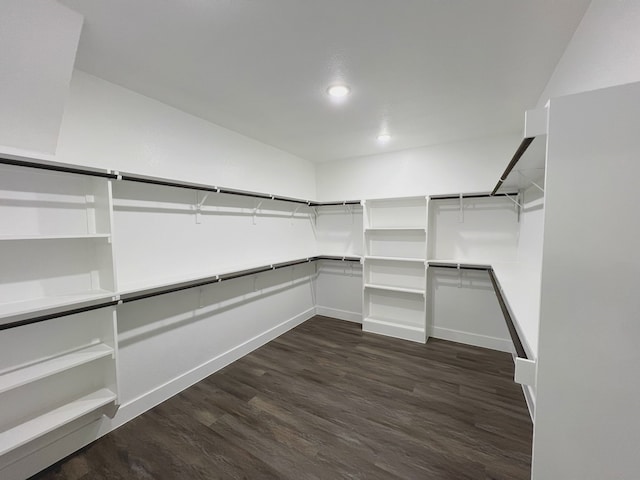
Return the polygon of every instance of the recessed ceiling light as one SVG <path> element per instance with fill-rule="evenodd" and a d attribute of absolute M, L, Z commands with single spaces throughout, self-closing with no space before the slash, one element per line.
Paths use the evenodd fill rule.
<path fill-rule="evenodd" d="M 384 133 L 379 135 L 378 134 L 377 140 L 382 143 L 384 143 L 388 142 L 391 138 L 390 134 L 386 133 Z"/>
<path fill-rule="evenodd" d="M 341 98 L 345 97 L 350 93 L 350 89 L 349 87 L 345 85 L 337 84 L 338 85 L 334 85 L 330 86 L 327 90 L 327 93 L 332 97 L 337 98 Z"/>

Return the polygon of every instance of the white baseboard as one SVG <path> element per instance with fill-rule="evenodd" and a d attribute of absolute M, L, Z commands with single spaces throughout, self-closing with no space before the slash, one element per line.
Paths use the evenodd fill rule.
<path fill-rule="evenodd" d="M 432 327 L 431 336 L 435 338 L 452 341 L 499 351 L 511 353 L 513 350 L 513 346 L 511 340 L 466 332 L 440 327 Z"/>
<path fill-rule="evenodd" d="M 365 332 L 378 334 L 425 344 L 425 331 L 405 326 L 390 323 L 385 321 L 367 318 L 363 322 L 363 331 Z"/>
<path fill-rule="evenodd" d="M 57 438 L 52 439 L 40 448 L 27 445 L 22 457 L 9 464 L 0 465 L 0 479 L 5 480 L 23 480 L 62 459 L 182 391 L 272 340 L 316 315 L 316 309 L 313 307 L 283 322 L 194 368 L 145 394 L 120 406 L 114 418 L 103 417 L 88 424 L 80 419 L 59 432 Z M 21 452 L 15 452 L 19 456 Z"/>
<path fill-rule="evenodd" d="M 316 306 L 316 314 L 329 317 L 352 322 L 362 324 L 362 314 L 360 313 L 320 306 Z"/>

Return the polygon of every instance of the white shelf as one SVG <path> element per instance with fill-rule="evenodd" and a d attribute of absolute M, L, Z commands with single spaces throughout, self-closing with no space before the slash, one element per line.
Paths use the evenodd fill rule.
<path fill-rule="evenodd" d="M 420 295 L 425 296 L 425 290 L 419 289 L 415 289 L 402 287 L 371 284 L 368 283 L 363 285 L 365 288 L 390 291 L 397 292 L 402 292 L 412 294 L 416 294 Z"/>
<path fill-rule="evenodd" d="M 365 260 L 371 260 L 390 261 L 411 262 L 424 264 L 426 259 L 422 258 L 415 258 L 401 257 L 379 256 L 364 256 Z"/>
<path fill-rule="evenodd" d="M 426 232 L 426 227 L 406 226 L 407 227 L 369 227 L 365 228 L 365 232 L 388 231 L 415 231 Z"/>
<path fill-rule="evenodd" d="M 527 353 L 537 358 L 538 346 L 538 331 L 540 312 L 541 282 L 541 273 L 539 269 L 515 262 L 496 262 L 492 264 L 494 273 L 504 297 L 513 315 L 513 320 L 524 344 Z"/>
<path fill-rule="evenodd" d="M 103 343 L 99 343 L 61 355 L 46 359 L 24 367 L 15 369 L 4 374 L 0 373 L 0 394 L 10 390 L 61 372 L 114 354 L 113 349 Z"/>
<path fill-rule="evenodd" d="M 72 307 L 79 308 L 85 307 L 103 300 L 109 300 L 117 295 L 113 292 L 100 290 L 74 294 L 47 297 L 43 297 L 27 301 L 15 302 L 0 304 L 0 324 L 10 323 L 16 321 L 18 321 L 37 313 L 43 314 L 54 313 L 59 310 L 66 310 Z"/>
<path fill-rule="evenodd" d="M 493 262 L 487 261 L 470 260 L 458 259 L 428 259 L 427 262 L 428 263 L 434 262 L 432 263 L 452 264 L 469 266 L 482 267 L 490 267 Z"/>
<path fill-rule="evenodd" d="M 43 235 L 36 234 L 32 235 L 0 235 L 0 241 L 34 240 L 38 240 L 81 239 L 108 239 L 112 236 L 109 234 L 79 234 L 75 235 L 71 234 L 63 235 Z"/>
<path fill-rule="evenodd" d="M 0 433 L 0 456 L 5 454 L 37 438 L 100 408 L 116 400 L 116 394 L 108 389 L 104 388 L 85 396 L 11 428 Z"/>

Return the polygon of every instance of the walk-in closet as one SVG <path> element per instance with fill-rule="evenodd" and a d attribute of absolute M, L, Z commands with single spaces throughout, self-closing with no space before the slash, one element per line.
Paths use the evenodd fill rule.
<path fill-rule="evenodd" d="M 401 5 L 381 0 L 154 2 L 90 0 L 7 0 L 0 5 L 0 278 L 0 478 L 8 480 L 139 478 L 274 478 L 633 480 L 640 470 L 637 374 L 640 301 L 632 286 L 640 271 L 635 191 L 640 175 L 637 116 L 640 109 L 640 3 L 633 1 L 410 1 Z"/>

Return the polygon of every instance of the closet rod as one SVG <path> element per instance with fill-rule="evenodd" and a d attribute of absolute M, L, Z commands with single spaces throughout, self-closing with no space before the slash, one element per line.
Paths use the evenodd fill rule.
<path fill-rule="evenodd" d="M 0 164 L 52 171 L 59 172 L 82 175 L 106 178 L 111 179 L 116 179 L 117 175 L 106 170 L 102 170 L 85 167 L 71 166 L 67 164 L 54 162 L 34 161 L 19 159 L 0 157 Z"/>
<path fill-rule="evenodd" d="M 336 206 L 357 205 L 361 205 L 361 201 L 359 200 L 349 200 L 351 201 L 347 201 L 325 202 L 310 202 L 310 206 Z"/>
<path fill-rule="evenodd" d="M 119 296 L 120 300 L 112 300 L 88 306 L 59 311 L 4 324 L 0 324 L 0 331 L 52 319 L 112 306 L 179 291 L 242 277 L 302 264 L 310 263 L 317 260 L 326 260 L 356 262 L 360 262 L 360 257 L 338 256 L 316 256 L 279 263 L 219 275 L 215 275 L 159 287 L 151 288 L 138 292 L 127 293 Z"/>
<path fill-rule="evenodd" d="M 488 272 L 501 309 L 510 335 L 516 351 L 517 356 L 524 359 L 528 359 L 528 357 L 522 343 L 512 318 L 502 294 L 493 269 L 491 268 Z"/>
<path fill-rule="evenodd" d="M 257 192 L 234 189 L 190 182 L 177 181 L 164 178 L 141 175 L 129 173 L 120 173 L 120 180 L 142 183 L 173 187 L 225 194 L 243 196 L 262 199 L 276 200 L 307 205 L 310 205 L 312 202 L 305 200 L 288 197 L 273 195 Z"/>
<path fill-rule="evenodd" d="M 479 270 L 488 272 L 491 281 L 507 326 L 511 338 L 518 357 L 528 359 L 528 357 L 522 343 L 512 318 L 500 289 L 492 267 L 489 265 L 478 265 L 462 264 L 443 262 L 428 262 L 429 267 L 454 269 Z"/>
<path fill-rule="evenodd" d="M 125 303 L 193 288 L 221 282 L 224 281 L 275 270 L 287 267 L 309 263 L 326 257 L 315 257 L 310 257 L 243 270 L 198 279 L 149 289 L 139 292 L 135 292 L 121 295 L 122 302 Z M 358 257 L 333 257 L 325 259 L 349 261 L 359 261 Z"/>
<path fill-rule="evenodd" d="M 337 256 L 324 255 L 320 256 L 314 257 L 314 259 L 321 260 L 330 260 L 341 261 L 356 262 L 360 263 L 361 262 L 361 258 L 356 256 Z"/>
<path fill-rule="evenodd" d="M 427 263 L 431 267 L 437 268 L 458 269 L 472 270 L 483 271 L 489 271 L 493 268 L 489 265 L 481 265 L 456 263 L 440 262 L 431 262 L 431 261 Z"/>
<path fill-rule="evenodd" d="M 491 195 L 494 196 L 507 178 L 510 173 L 532 142 L 535 137 L 528 137 L 523 139 L 521 143 L 503 173 L 493 190 L 492 189 Z"/>
<path fill-rule="evenodd" d="M 120 302 L 117 300 L 110 300 L 110 301 L 98 303 L 93 305 L 61 311 L 55 313 L 51 313 L 34 317 L 0 325 L 0 331 L 4 330 L 41 322 L 61 317 L 68 316 L 102 308 L 116 305 Z"/>
<path fill-rule="evenodd" d="M 497 197 L 502 196 L 517 195 L 517 192 L 506 192 L 504 193 L 478 193 L 462 194 L 462 198 L 486 198 Z M 429 196 L 430 200 L 456 200 L 460 199 L 460 195 L 433 195 Z"/>

